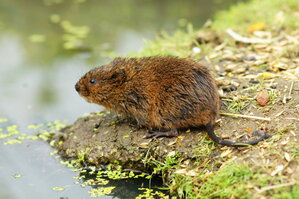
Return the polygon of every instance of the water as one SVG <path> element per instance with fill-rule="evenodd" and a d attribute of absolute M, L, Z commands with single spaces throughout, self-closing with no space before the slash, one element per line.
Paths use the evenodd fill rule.
<path fill-rule="evenodd" d="M 195 28 L 199 28 L 215 11 L 227 7 L 238 0 L 225 1 L 193 0 L 186 1 L 174 0 L 146 0 L 142 1 L 134 0 L 117 0 L 113 1 L 101 0 L 74 0 L 70 1 L 56 0 L 45 0 L 41 1 L 27 0 L 1 0 L 0 5 L 0 118 L 8 118 L 10 123 L 17 124 L 23 132 L 29 124 L 43 123 L 55 120 L 62 120 L 69 124 L 84 114 L 100 110 L 99 106 L 87 103 L 77 95 L 74 89 L 74 85 L 79 78 L 92 67 L 102 64 L 108 61 L 107 55 L 114 51 L 118 55 L 126 55 L 133 51 L 137 51 L 142 48 L 144 39 L 151 39 L 162 30 L 173 32 L 183 20 L 191 22 Z M 62 197 L 77 198 L 89 198 L 88 191 L 90 187 L 82 188 L 74 183 L 75 173 L 59 163 L 59 160 L 48 154 L 53 150 L 43 141 L 27 141 L 21 144 L 5 145 L 0 140 L 0 198 L 13 199 L 29 198 L 33 199 L 42 198 L 58 198 Z M 128 192 L 135 192 L 140 185 L 136 181 L 136 187 L 128 187 Z M 54 191 L 53 187 L 63 187 L 65 191 Z M 117 198 L 127 198 L 123 195 L 113 195 Z M 102 198 L 111 198 L 111 196 L 106 196 Z"/>

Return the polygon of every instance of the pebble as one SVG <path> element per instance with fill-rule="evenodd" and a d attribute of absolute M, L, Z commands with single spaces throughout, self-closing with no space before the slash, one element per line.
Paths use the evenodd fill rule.
<path fill-rule="evenodd" d="M 245 72 L 246 70 L 246 68 L 242 68 L 244 67 L 240 68 L 239 68 L 236 70 L 235 71 L 236 74 L 241 74 Z"/>
<path fill-rule="evenodd" d="M 259 83 L 259 80 L 254 79 L 250 79 L 252 80 L 249 80 L 249 83 L 255 84 Z"/>
<path fill-rule="evenodd" d="M 262 90 L 264 91 L 259 92 L 256 97 L 256 99 L 259 105 L 261 106 L 265 106 L 268 102 L 270 99 L 268 92 L 266 90 Z"/>

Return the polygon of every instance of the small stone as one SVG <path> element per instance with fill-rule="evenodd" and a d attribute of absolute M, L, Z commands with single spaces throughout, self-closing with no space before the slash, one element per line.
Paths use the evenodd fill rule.
<path fill-rule="evenodd" d="M 231 72 L 235 69 L 233 68 L 236 68 L 236 65 L 234 64 L 228 64 L 230 65 L 226 66 L 225 71 L 227 72 Z"/>
<path fill-rule="evenodd" d="M 271 85 L 270 88 L 275 89 L 277 88 L 277 83 L 275 83 Z"/>
<path fill-rule="evenodd" d="M 214 68 L 217 72 L 220 72 L 221 71 L 221 67 L 219 65 L 215 65 Z"/>
<path fill-rule="evenodd" d="M 261 106 L 265 106 L 270 99 L 268 92 L 266 90 L 262 90 L 264 91 L 259 92 L 256 97 L 256 99 L 259 105 Z"/>
<path fill-rule="evenodd" d="M 227 92 L 236 91 L 237 89 L 237 87 L 235 85 L 231 85 L 233 86 L 223 88 L 223 90 L 222 88 L 223 92 Z"/>
<path fill-rule="evenodd" d="M 245 56 L 241 58 L 245 61 L 256 61 L 257 60 L 255 56 L 251 55 L 252 56 Z"/>
<path fill-rule="evenodd" d="M 252 80 L 249 80 L 249 83 L 255 84 L 259 83 L 259 80 L 254 79 L 250 79 Z"/>
<path fill-rule="evenodd" d="M 201 49 L 198 47 L 193 47 L 192 50 L 193 54 L 196 55 L 201 53 Z"/>
<path fill-rule="evenodd" d="M 246 70 L 246 68 L 242 68 L 244 67 L 240 68 L 239 68 L 236 70 L 235 71 L 236 74 L 241 74 L 245 72 Z"/>

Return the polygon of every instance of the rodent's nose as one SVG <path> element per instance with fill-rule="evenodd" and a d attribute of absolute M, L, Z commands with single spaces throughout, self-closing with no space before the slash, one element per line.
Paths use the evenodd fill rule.
<path fill-rule="evenodd" d="M 80 88 L 78 83 L 76 83 L 75 88 L 77 92 L 80 92 Z"/>

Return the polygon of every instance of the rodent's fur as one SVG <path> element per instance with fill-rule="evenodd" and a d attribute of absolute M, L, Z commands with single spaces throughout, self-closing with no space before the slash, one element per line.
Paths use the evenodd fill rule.
<path fill-rule="evenodd" d="M 168 56 L 158 57 L 132 58 L 117 58 L 108 64 L 100 67 L 94 68 L 83 76 L 78 82 L 75 87 L 79 94 L 89 102 L 95 103 L 103 106 L 115 112 L 123 114 L 136 120 L 138 125 L 146 127 L 152 130 L 176 132 L 163 135 L 170 136 L 176 135 L 177 129 L 181 129 L 193 127 L 205 126 L 210 137 L 217 143 L 229 146 L 243 146 L 255 144 L 264 139 L 269 138 L 265 135 L 259 139 L 244 143 L 227 141 L 216 136 L 213 131 L 213 126 L 219 113 L 220 105 L 219 95 L 214 80 L 206 67 L 192 60 Z M 156 137 L 164 136 L 159 132 Z"/>

